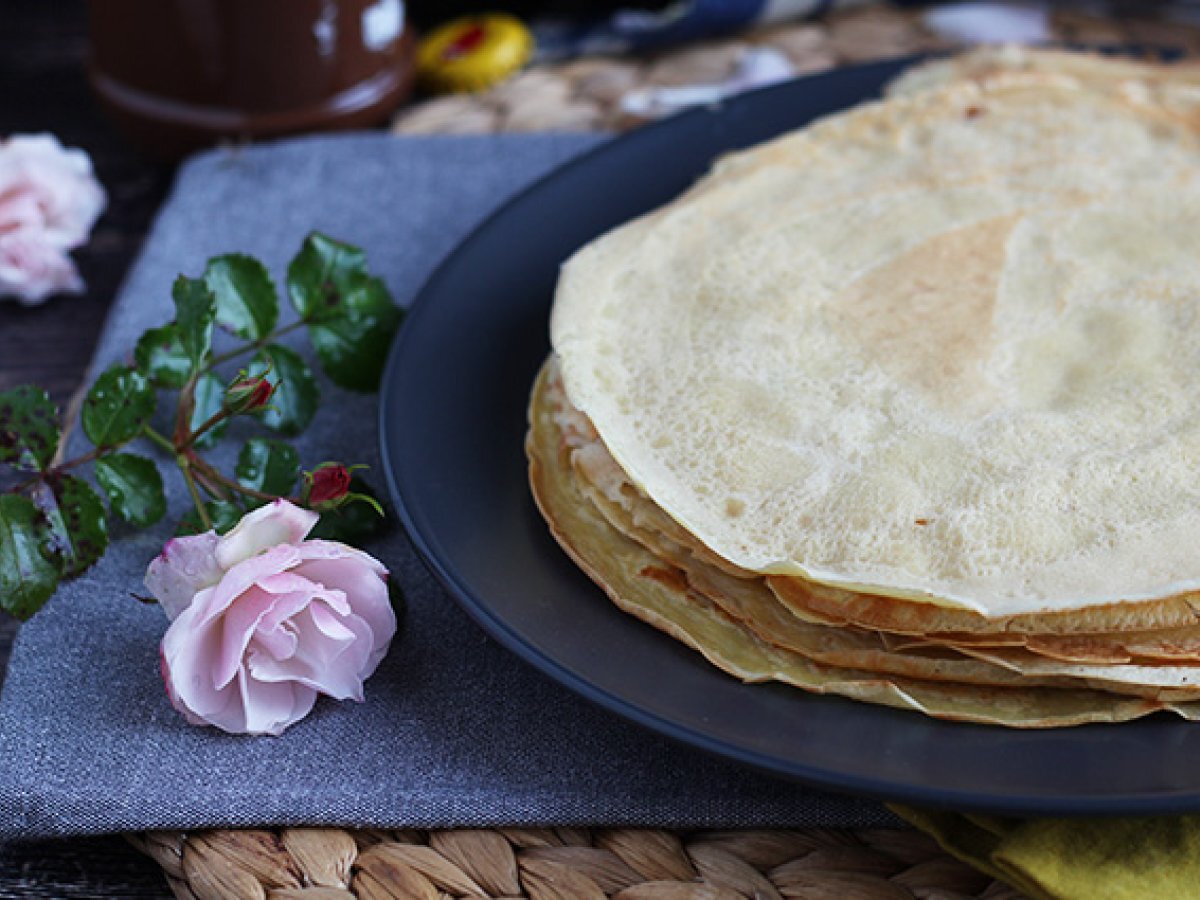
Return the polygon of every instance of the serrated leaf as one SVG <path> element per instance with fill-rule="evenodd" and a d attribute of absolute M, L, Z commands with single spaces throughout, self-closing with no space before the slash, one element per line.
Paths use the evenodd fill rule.
<path fill-rule="evenodd" d="M 299 474 L 299 458 L 295 449 L 284 442 L 254 437 L 241 449 L 235 471 L 239 483 L 251 489 L 279 496 L 288 496 L 292 491 Z"/>
<path fill-rule="evenodd" d="M 372 392 L 378 389 L 392 340 L 403 318 L 403 312 L 395 306 L 385 285 L 377 278 L 362 278 L 343 298 L 343 314 L 340 318 L 308 327 L 309 335 L 324 371 L 339 386 L 355 391 Z"/>
<path fill-rule="evenodd" d="M 182 348 L 190 364 L 190 373 L 200 369 L 211 350 L 213 328 L 216 312 L 216 299 L 203 279 L 191 279 L 181 274 L 174 283 L 172 293 L 176 310 L 175 324 Z"/>
<path fill-rule="evenodd" d="M 319 521 L 310 534 L 309 538 L 333 540 L 354 545 L 359 545 L 371 538 L 378 536 L 386 530 L 390 521 L 378 513 L 370 504 L 363 502 L 351 502 L 337 509 L 322 512 Z M 351 491 L 377 499 L 376 492 L 362 479 L 356 477 L 351 480 Z"/>
<path fill-rule="evenodd" d="M 249 370 L 249 375 L 266 377 L 275 387 L 269 408 L 260 415 L 265 425 L 286 435 L 296 435 L 305 429 L 315 414 L 319 400 L 319 388 L 310 368 L 294 350 L 277 344 L 269 344 L 255 357 Z"/>
<path fill-rule="evenodd" d="M 161 327 L 148 330 L 139 338 L 134 351 L 134 357 L 139 369 L 158 386 L 176 389 L 182 388 L 191 372 L 191 361 L 180 339 L 176 325 L 172 323 Z"/>
<path fill-rule="evenodd" d="M 59 577 L 57 568 L 44 553 L 44 539 L 39 526 L 40 517 L 37 509 L 28 498 L 14 494 L 0 495 L 0 608 L 20 619 L 27 619 L 40 609 L 53 594 L 57 586 Z"/>
<path fill-rule="evenodd" d="M 299 253 L 289 265 L 287 276 L 288 293 L 293 305 L 307 323 L 316 323 L 338 318 L 343 314 L 342 299 L 357 281 L 366 275 L 366 259 L 362 249 L 336 241 L 315 231 L 307 237 Z"/>
<path fill-rule="evenodd" d="M 0 463 L 9 463 L 26 470 L 39 471 L 45 468 L 53 458 L 59 439 L 58 411 L 45 391 L 31 384 L 0 392 Z"/>
<path fill-rule="evenodd" d="M 257 259 L 241 254 L 228 254 L 209 261 L 204 278 L 216 301 L 216 322 L 236 335 L 247 340 L 260 340 L 273 330 L 278 319 L 279 305 L 275 286 L 267 270 Z"/>
<path fill-rule="evenodd" d="M 242 508 L 232 503 L 220 501 L 210 501 L 205 504 L 205 508 L 213 524 L 214 530 L 219 534 L 224 534 L 233 528 L 241 518 L 243 514 Z M 201 521 L 198 512 L 193 508 L 181 520 L 176 530 L 176 535 L 184 535 L 197 534 L 207 530 Z"/>
<path fill-rule="evenodd" d="M 220 377 L 211 371 L 205 373 L 197 380 L 194 396 L 195 401 L 189 428 L 194 431 L 206 422 L 221 409 L 226 387 Z M 197 439 L 193 445 L 198 449 L 208 449 L 215 445 L 228 428 L 229 420 L 225 419 L 219 422 Z"/>
<path fill-rule="evenodd" d="M 116 453 L 99 458 L 95 464 L 96 479 L 107 496 L 113 512 L 126 521 L 140 527 L 146 527 L 160 520 L 166 511 L 166 502 L 161 475 L 156 465 L 149 458 L 127 453 Z"/>
<path fill-rule="evenodd" d="M 73 578 L 83 573 L 102 557 L 108 546 L 107 519 L 103 503 L 88 483 L 74 476 L 61 476 L 40 484 L 34 491 L 33 499 L 42 514 L 48 552 L 56 562 L 63 578 Z"/>
<path fill-rule="evenodd" d="M 139 434 L 154 413 L 156 398 L 155 391 L 146 377 L 134 369 L 123 366 L 113 366 L 100 375 L 87 395 L 82 409 L 82 424 L 87 437 L 98 447 L 114 447 L 126 442 Z"/>

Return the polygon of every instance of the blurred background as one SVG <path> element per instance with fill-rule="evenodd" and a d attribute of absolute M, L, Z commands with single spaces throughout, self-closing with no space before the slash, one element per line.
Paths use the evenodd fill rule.
<path fill-rule="evenodd" d="M 48 133 L 89 155 L 109 201 L 86 246 L 71 251 L 87 289 L 83 297 L 24 307 L 0 298 L 0 388 L 37 380 L 63 403 L 78 383 L 112 297 L 168 188 L 178 159 L 197 149 L 342 128 L 370 128 L 402 135 L 515 131 L 620 131 L 752 88 L 849 64 L 991 42 L 1069 42 L 1090 45 L 1132 45 L 1179 54 L 1200 52 L 1200 2 L 999 2 L 935 3 L 826 0 L 292 0 L 3 0 L 0 9 L 0 135 Z M 69 302 L 69 319 L 55 311 Z"/>
<path fill-rule="evenodd" d="M 71 128 L 69 112 L 90 116 L 97 102 L 131 147 L 149 158 L 171 161 L 210 143 L 273 137 L 336 128 L 376 127 L 392 122 L 399 132 L 622 129 L 689 105 L 686 93 L 646 93 L 646 88 L 713 88 L 728 93 L 842 64 L 985 41 L 1116 43 L 1130 41 L 1189 49 L 1200 4 L 1175 0 L 1052 3 L 1023 0 L 932 4 L 859 0 L 518 0 L 511 2 L 451 0 L 5 0 L 0 16 L 5 132 Z M 691 103 L 711 100 L 714 91 L 696 90 Z M 428 99 L 439 97 L 453 101 L 426 109 Z"/>

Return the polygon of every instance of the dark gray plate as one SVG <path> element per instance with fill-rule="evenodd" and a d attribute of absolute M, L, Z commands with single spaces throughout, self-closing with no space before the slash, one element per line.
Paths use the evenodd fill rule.
<path fill-rule="evenodd" d="M 700 655 L 617 610 L 556 546 L 528 495 L 523 448 L 526 402 L 531 382 L 548 349 L 548 314 L 559 266 L 574 250 L 599 234 L 676 196 L 708 169 L 715 156 L 802 125 L 813 118 L 873 97 L 904 63 L 889 63 L 843 70 L 747 95 L 715 109 L 693 112 L 614 141 L 558 170 L 506 205 L 467 239 L 426 284 L 393 350 L 382 394 L 380 428 L 392 495 L 415 544 L 442 582 L 489 634 L 534 666 L 593 701 L 669 736 L 770 771 L 829 788 L 914 803 L 1020 814 L 1149 813 L 1200 810 L 1200 727 L 1162 716 L 1127 724 L 1029 732 L 937 721 L 910 713 L 768 685 L 746 686 L 712 668 Z"/>

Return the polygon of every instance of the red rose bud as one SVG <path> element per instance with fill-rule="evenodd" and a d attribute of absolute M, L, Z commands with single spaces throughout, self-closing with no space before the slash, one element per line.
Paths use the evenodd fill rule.
<path fill-rule="evenodd" d="M 346 496 L 350 489 L 351 483 L 351 476 L 349 472 L 344 466 L 336 464 L 328 464 L 319 467 L 312 472 L 308 500 L 310 506 L 315 506 L 331 503 L 339 500 Z"/>
<path fill-rule="evenodd" d="M 264 409 L 268 404 L 274 392 L 274 385 L 264 377 L 237 378 L 226 390 L 224 400 L 224 407 L 233 414 L 251 413 Z"/>

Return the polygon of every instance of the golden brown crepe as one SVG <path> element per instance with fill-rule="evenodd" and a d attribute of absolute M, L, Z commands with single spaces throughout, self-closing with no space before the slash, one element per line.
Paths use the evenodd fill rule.
<path fill-rule="evenodd" d="M 530 431 L 527 443 L 531 484 L 538 505 L 558 542 L 619 607 L 700 651 L 713 664 L 746 682 L 778 681 L 818 693 L 828 693 L 915 710 L 940 718 L 1024 727 L 1048 727 L 1130 719 L 1165 709 L 1190 719 L 1200 715 L 1200 702 L 1175 702 L 1148 697 L 1122 696 L 1080 687 L 1039 687 L 1037 681 L 1008 677 L 1003 686 L 939 681 L 817 662 L 804 654 L 768 643 L 724 613 L 716 604 L 689 584 L 688 575 L 613 528 L 579 488 L 571 462 L 572 447 L 560 424 L 547 390 L 545 372 L 539 378 L 530 407 Z"/>
<path fill-rule="evenodd" d="M 924 710 L 931 715 L 1032 727 L 1125 719 L 1161 708 L 1191 717 L 1200 688 L 1200 268 L 1200 70 L 1059 52 L 986 50 L 921 67 L 895 84 L 889 96 L 723 160 L 684 197 L 589 244 L 565 265 L 552 313 L 553 356 L 533 395 L 529 447 L 534 493 L 559 542 L 623 609 L 671 633 L 735 675 Z"/>

